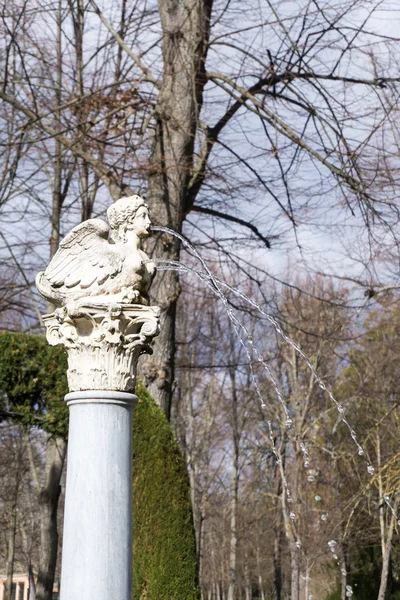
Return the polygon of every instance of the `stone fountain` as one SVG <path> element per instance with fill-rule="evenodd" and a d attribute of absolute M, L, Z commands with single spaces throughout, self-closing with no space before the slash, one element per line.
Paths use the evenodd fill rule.
<path fill-rule="evenodd" d="M 109 225 L 100 219 L 90 219 L 75 227 L 65 238 L 45 271 L 38 274 L 36 284 L 41 295 L 57 308 L 43 317 L 50 345 L 64 345 L 68 354 L 68 381 L 70 393 L 64 397 L 70 410 L 68 456 L 61 578 L 61 600 L 79 600 L 91 596 L 99 600 L 131 600 L 132 590 L 132 417 L 137 398 L 134 394 L 138 356 L 151 352 L 151 343 L 159 330 L 159 308 L 150 306 L 148 293 L 156 268 L 141 248 L 141 240 L 149 235 L 151 225 L 147 205 L 138 195 L 119 199 L 106 211 Z"/>

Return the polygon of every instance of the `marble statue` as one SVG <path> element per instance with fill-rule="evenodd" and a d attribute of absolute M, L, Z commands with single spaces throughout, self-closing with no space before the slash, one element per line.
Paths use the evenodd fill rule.
<path fill-rule="evenodd" d="M 55 306 L 78 306 L 89 299 L 92 304 L 116 302 L 149 305 L 148 291 L 155 273 L 155 266 L 141 248 L 141 240 L 149 235 L 151 225 L 148 207 L 140 196 L 136 195 L 120 199 L 107 209 L 109 227 L 103 220 L 96 218 L 88 220 L 75 227 L 61 242 L 58 250 L 45 271 L 37 274 L 36 285 L 41 295 Z"/>
<path fill-rule="evenodd" d="M 140 196 L 135 195 L 120 199 L 107 209 L 108 225 L 101 219 L 90 219 L 75 227 L 61 242 L 59 248 L 45 271 L 38 274 L 36 284 L 41 295 L 56 307 L 54 312 L 43 316 L 47 339 L 50 344 L 63 346 L 68 352 L 68 379 L 70 391 L 97 390 L 134 392 L 138 356 L 144 353 L 152 353 L 151 343 L 159 331 L 160 308 L 149 305 L 149 289 L 155 273 L 155 265 L 141 248 L 141 240 L 149 235 L 151 225 L 148 207 Z"/>
<path fill-rule="evenodd" d="M 152 342 L 159 332 L 160 308 L 149 304 L 149 290 L 155 271 L 155 265 L 141 249 L 141 241 L 150 234 L 150 221 L 148 208 L 143 199 L 135 195 L 117 200 L 107 211 L 108 225 L 100 219 L 91 219 L 75 227 L 64 239 L 45 271 L 38 274 L 36 281 L 40 294 L 53 305 L 52 312 L 43 316 L 48 344 L 64 348 L 68 357 L 68 393 L 65 400 L 70 412 L 68 442 L 68 470 L 66 482 L 61 579 L 61 600 L 76 600 L 93 595 L 98 599 L 132 600 L 132 427 L 133 411 L 138 399 L 134 394 L 138 359 L 144 353 L 152 354 Z"/>

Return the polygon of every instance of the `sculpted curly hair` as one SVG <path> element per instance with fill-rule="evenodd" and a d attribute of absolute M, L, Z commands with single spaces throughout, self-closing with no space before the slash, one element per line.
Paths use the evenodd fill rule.
<path fill-rule="evenodd" d="M 148 208 L 148 206 L 143 199 L 137 195 L 126 197 L 124 197 L 118 200 L 111 206 L 107 210 L 107 216 L 110 226 L 114 233 L 119 239 L 124 239 L 128 223 L 135 215 L 138 209 L 143 206 Z"/>

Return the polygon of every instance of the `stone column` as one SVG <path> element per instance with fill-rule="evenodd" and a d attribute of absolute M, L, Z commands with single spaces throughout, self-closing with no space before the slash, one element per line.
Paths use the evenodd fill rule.
<path fill-rule="evenodd" d="M 132 586 L 132 414 L 137 399 L 134 393 L 137 360 L 140 354 L 151 351 L 149 344 L 158 332 L 159 308 L 139 305 L 116 304 L 109 306 L 98 306 L 86 304 L 71 312 L 64 308 L 44 317 L 49 344 L 63 345 L 68 351 L 68 379 L 70 392 L 65 398 L 70 411 L 67 475 L 61 575 L 61 600 L 80 600 L 91 597 L 101 600 L 131 600 Z"/>

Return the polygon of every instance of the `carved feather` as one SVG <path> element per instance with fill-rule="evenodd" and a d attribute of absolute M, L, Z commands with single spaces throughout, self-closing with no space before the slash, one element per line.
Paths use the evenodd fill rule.
<path fill-rule="evenodd" d="M 139 196 L 118 199 L 107 211 L 110 227 L 100 219 L 93 219 L 83 222 L 72 230 L 61 242 L 58 250 L 45 271 L 38 274 L 36 284 L 41 295 L 54 305 L 64 307 L 73 313 L 88 302 L 97 306 L 123 304 L 148 304 L 149 300 L 148 291 L 154 275 L 155 267 L 141 247 L 141 240 L 149 235 L 151 224 L 147 206 Z"/>
<path fill-rule="evenodd" d="M 42 296 L 55 304 L 59 304 L 81 295 L 93 292 L 99 293 L 103 284 L 110 278 L 115 277 L 122 269 L 124 258 L 108 240 L 110 227 L 100 219 L 90 219 L 75 227 L 62 241 L 57 252 L 44 272 L 40 273 L 37 278 L 37 286 Z"/>

